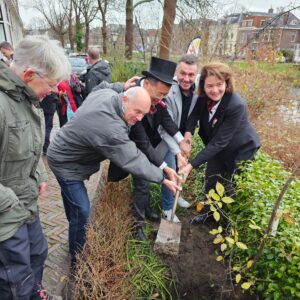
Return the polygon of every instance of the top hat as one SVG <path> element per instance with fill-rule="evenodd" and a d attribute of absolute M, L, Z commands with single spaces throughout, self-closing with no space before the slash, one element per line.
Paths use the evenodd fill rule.
<path fill-rule="evenodd" d="M 152 57 L 151 59 L 149 71 L 143 71 L 142 74 L 147 77 L 152 77 L 160 81 L 170 85 L 173 84 L 173 78 L 176 68 L 176 63 L 173 62 L 168 60 L 163 59 L 156 57 Z"/>

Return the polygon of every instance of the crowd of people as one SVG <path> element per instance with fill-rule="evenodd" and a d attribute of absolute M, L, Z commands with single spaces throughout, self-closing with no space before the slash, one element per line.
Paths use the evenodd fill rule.
<path fill-rule="evenodd" d="M 180 183 L 182 179 L 178 174 L 182 173 L 184 182 L 192 169 L 207 163 L 205 182 L 206 192 L 215 186 L 216 182 L 224 180 L 232 182 L 232 176 L 242 162 L 252 160 L 260 144 L 255 130 L 248 120 L 246 103 L 234 90 L 232 74 L 229 67 L 222 63 L 208 63 L 198 70 L 198 58 L 192 55 L 183 55 L 178 63 L 155 57 L 151 58 L 149 70 L 142 72 L 143 77 L 134 76 L 124 83 L 116 82 L 112 83 L 109 65 L 101 59 L 99 51 L 95 48 L 89 49 L 88 56 L 90 64 L 85 79 L 85 86 L 72 75 L 69 62 L 62 49 L 44 36 L 30 36 L 25 38 L 9 56 L 11 61 L 0 64 L 0 250 L 0 299 L 47 299 L 42 284 L 43 267 L 47 254 L 47 244 L 40 225 L 37 199 L 45 191 L 47 176 L 41 155 L 46 153 L 49 166 L 60 186 L 63 204 L 69 225 L 69 247 L 72 271 L 76 269 L 76 258 L 85 243 L 86 231 L 89 221 L 90 204 L 84 181 L 99 170 L 102 160 L 109 159 L 108 181 L 117 181 L 133 174 L 133 194 L 132 201 L 134 224 L 134 237 L 139 240 L 145 240 L 144 226 L 146 218 L 157 220 L 160 216 L 150 208 L 149 182 L 161 184 L 162 216 L 170 221 L 175 192 L 181 189 Z M 198 132 L 205 146 L 195 157 L 191 157 L 192 137 L 197 125 L 201 126 Z M 61 128 L 50 142 L 50 135 L 53 123 L 53 116 L 57 108 Z M 178 203 L 181 207 L 190 207 L 189 202 L 180 196 Z M 0 43 L 0 50 L 6 56 L 6 44 Z M 175 214 L 173 222 L 181 222 Z M 234 182 L 230 187 L 230 194 L 234 189 Z"/>

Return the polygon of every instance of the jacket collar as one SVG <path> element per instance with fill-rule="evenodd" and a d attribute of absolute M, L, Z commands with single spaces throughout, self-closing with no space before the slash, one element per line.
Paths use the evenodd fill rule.
<path fill-rule="evenodd" d="M 28 99 L 33 105 L 37 106 L 39 105 L 39 101 L 32 89 L 28 86 L 10 69 L 3 64 L 0 64 L 0 90 L 6 94 L 12 99 L 19 102 Z"/>

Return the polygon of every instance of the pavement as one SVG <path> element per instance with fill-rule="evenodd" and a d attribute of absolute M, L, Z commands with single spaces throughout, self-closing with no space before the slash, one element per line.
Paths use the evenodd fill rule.
<path fill-rule="evenodd" d="M 60 188 L 52 172 L 48 166 L 46 157 L 44 157 L 44 162 L 46 166 L 48 174 L 48 186 L 46 192 L 39 197 L 39 204 L 40 216 L 44 234 L 48 242 L 48 256 L 45 263 L 43 282 L 45 288 L 49 294 L 57 296 L 56 299 L 67 299 L 65 290 L 68 279 L 70 263 L 70 259 L 68 249 L 68 223 L 66 217 L 60 192 Z M 93 175 L 86 183 L 87 190 L 92 204 L 97 198 L 99 192 L 101 177 L 102 167 L 99 172 Z M 59 124 L 57 114 L 55 114 L 51 136 L 51 140 L 59 129 Z"/>

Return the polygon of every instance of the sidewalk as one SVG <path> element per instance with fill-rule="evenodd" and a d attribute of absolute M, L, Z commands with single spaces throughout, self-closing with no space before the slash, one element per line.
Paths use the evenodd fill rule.
<path fill-rule="evenodd" d="M 48 242 L 48 256 L 45 264 L 43 282 L 45 289 L 52 295 L 63 297 L 64 289 L 68 278 L 70 262 L 68 250 L 68 225 L 60 193 L 60 188 L 53 174 L 48 166 L 46 157 L 44 160 L 48 174 L 48 186 L 46 191 L 39 199 L 39 204 L 40 216 L 44 234 Z M 86 183 L 87 190 L 91 201 L 96 198 L 98 189 L 100 182 L 101 168 L 100 171 L 92 176 Z M 54 120 L 54 126 L 51 134 L 51 138 L 56 134 L 59 128 L 58 118 L 55 113 Z"/>

